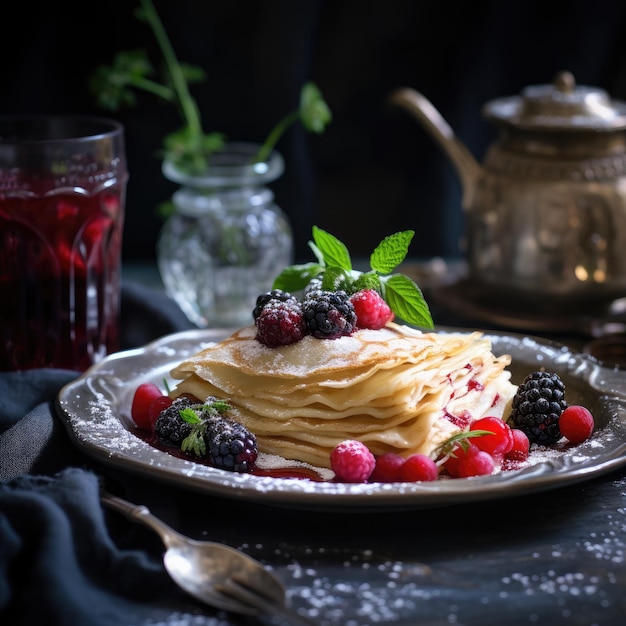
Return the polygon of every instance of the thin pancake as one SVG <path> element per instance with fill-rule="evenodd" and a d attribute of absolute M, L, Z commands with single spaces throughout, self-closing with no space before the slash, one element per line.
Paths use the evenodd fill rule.
<path fill-rule="evenodd" d="M 358 331 L 351 336 L 333 340 L 321 340 L 308 336 L 293 345 L 270 349 L 255 340 L 255 327 L 242 329 L 223 341 L 207 348 L 176 367 L 172 372 L 173 377 L 181 380 L 171 395 L 190 394 L 200 399 L 212 396 L 228 399 L 234 409 L 234 417 L 255 434 L 261 451 L 328 467 L 331 449 L 340 441 L 350 438 L 362 440 L 376 454 L 392 451 L 405 456 L 417 452 L 429 453 L 462 424 L 487 414 L 501 416 L 515 391 L 505 367 L 511 362 L 508 356 L 494 357 L 490 342 L 479 333 L 422 333 L 404 326 L 390 324 L 381 331 Z"/>

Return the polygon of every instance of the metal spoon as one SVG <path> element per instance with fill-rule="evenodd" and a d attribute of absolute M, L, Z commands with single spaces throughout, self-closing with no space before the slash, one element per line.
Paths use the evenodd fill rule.
<path fill-rule="evenodd" d="M 103 504 L 124 514 L 130 519 L 147 525 L 160 536 L 166 548 L 163 558 L 165 569 L 174 581 L 184 590 L 197 599 L 212 606 L 234 612 L 253 615 L 261 613 L 285 617 L 292 625 L 313 626 L 311 622 L 288 607 L 285 590 L 282 582 L 259 562 L 240 551 L 219 543 L 194 540 L 177 532 L 152 514 L 146 506 L 134 504 L 102 491 L 100 497 Z"/>

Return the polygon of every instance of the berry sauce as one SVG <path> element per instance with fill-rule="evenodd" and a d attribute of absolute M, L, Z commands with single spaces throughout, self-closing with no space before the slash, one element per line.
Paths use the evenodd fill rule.
<path fill-rule="evenodd" d="M 276 478 L 302 479 L 322 482 L 325 480 L 314 469 L 305 467 L 288 467 L 264 468 L 254 467 L 248 474 L 258 476 Z M 210 466 L 206 460 L 191 454 L 184 452 L 179 448 L 163 444 L 154 433 L 150 433 L 144 430 L 137 428 L 132 429 L 133 434 L 150 445 L 157 449 L 180 459 L 191 461 L 200 464 Z"/>

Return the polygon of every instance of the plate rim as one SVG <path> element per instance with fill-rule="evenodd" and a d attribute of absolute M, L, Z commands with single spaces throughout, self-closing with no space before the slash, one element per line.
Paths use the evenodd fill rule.
<path fill-rule="evenodd" d="M 320 509 L 340 512 L 353 511 L 387 511 L 391 509 L 421 509 L 516 496 L 572 485 L 610 472 L 626 464 L 626 440 L 609 454 L 589 459 L 578 465 L 556 467 L 552 461 L 541 461 L 527 468 L 489 476 L 435 481 L 430 483 L 343 483 L 304 481 L 300 479 L 273 478 L 230 472 L 179 458 L 157 449 L 134 434 L 124 425 L 121 416 L 113 414 L 111 405 L 102 406 L 103 412 L 110 412 L 103 419 L 116 435 L 124 437 L 130 436 L 138 454 L 108 445 L 99 433 L 85 432 L 84 424 L 89 423 L 90 419 L 76 413 L 94 390 L 97 381 L 111 383 L 125 364 L 154 364 L 135 376 L 150 378 L 156 371 L 173 367 L 182 357 L 177 349 L 184 345 L 190 355 L 203 345 L 220 340 L 238 329 L 192 329 L 164 335 L 143 346 L 113 353 L 61 388 L 56 398 L 56 410 L 74 444 L 89 456 L 112 468 L 126 470 L 182 488 L 201 492 L 205 494 L 291 508 Z M 541 347 L 566 365 L 573 360 L 573 367 L 589 367 L 587 384 L 619 407 L 626 428 L 626 373 L 622 370 L 607 368 L 593 358 L 553 340 L 502 331 L 480 330 L 495 343 Z M 437 327 L 435 332 L 452 332 L 473 333 L 478 329 Z M 152 359 L 160 359 L 158 366 Z"/>

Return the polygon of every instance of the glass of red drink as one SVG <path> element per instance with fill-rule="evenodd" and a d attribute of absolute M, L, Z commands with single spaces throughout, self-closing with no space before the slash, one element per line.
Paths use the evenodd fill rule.
<path fill-rule="evenodd" d="M 0 116 L 0 371 L 51 367 L 83 371 L 119 346 L 120 278 L 121 250 L 127 176 L 123 127 L 115 121 L 98 117 Z"/>

